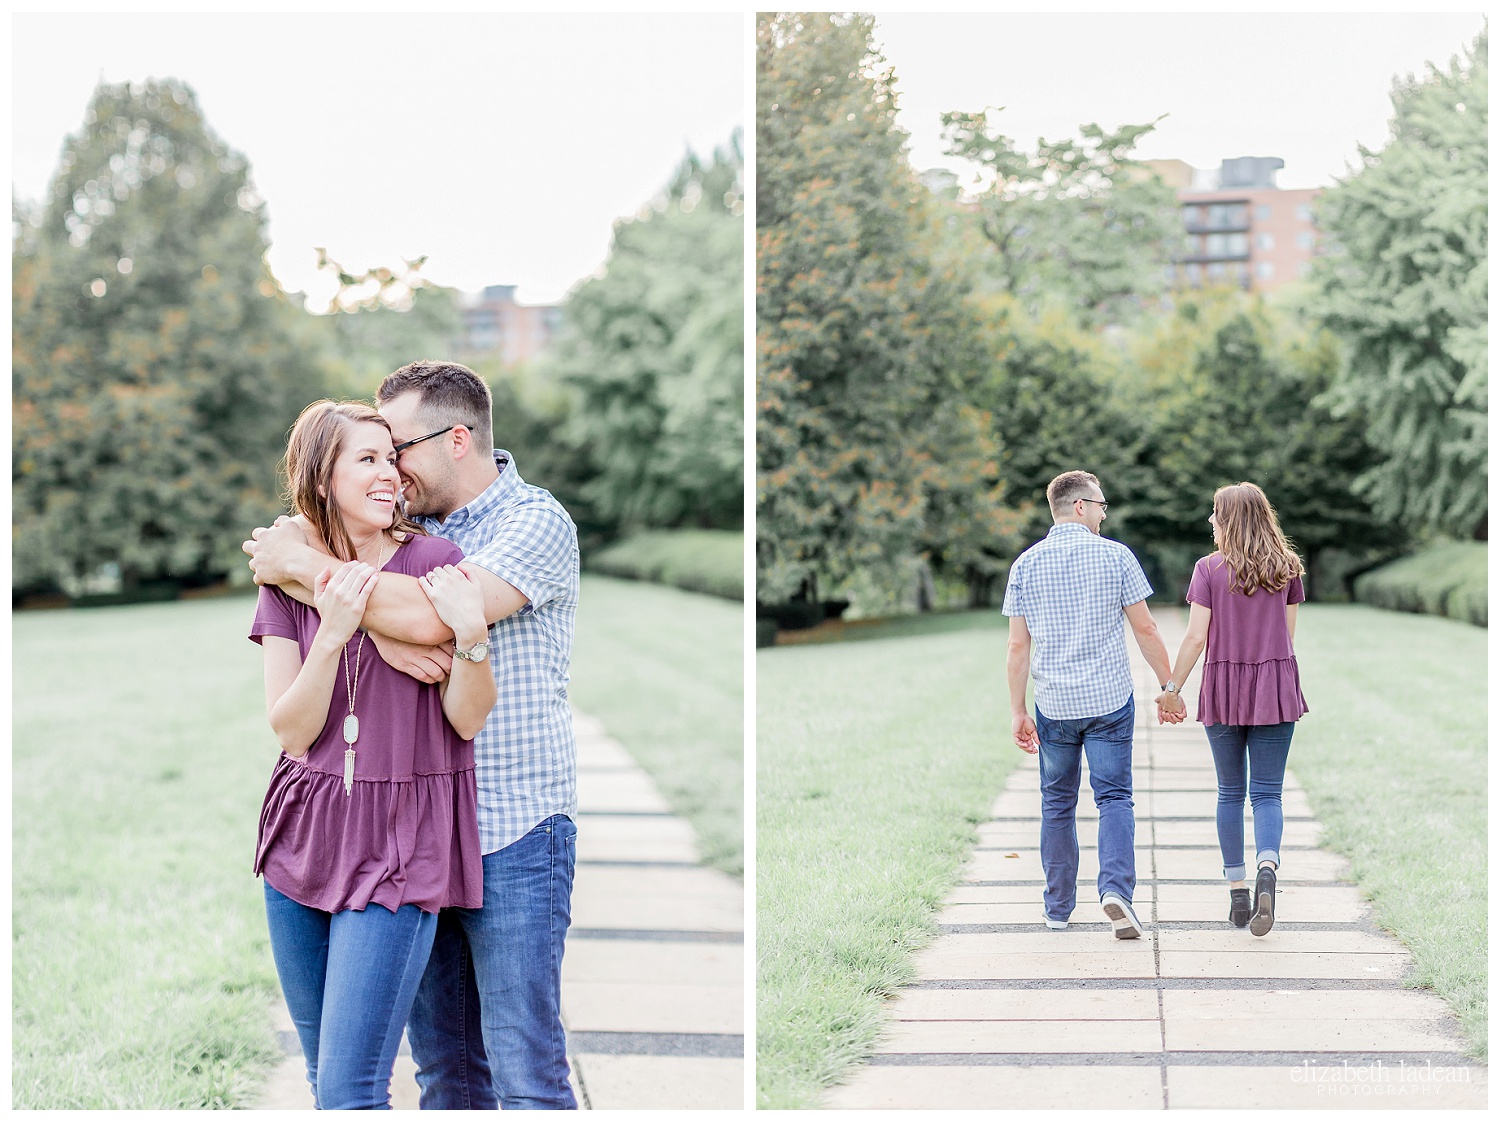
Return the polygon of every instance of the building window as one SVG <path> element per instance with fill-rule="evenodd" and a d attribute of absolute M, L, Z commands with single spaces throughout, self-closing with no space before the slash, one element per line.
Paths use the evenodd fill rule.
<path fill-rule="evenodd" d="M 1186 206 L 1182 208 L 1182 220 L 1185 225 L 1190 226 L 1197 226 L 1201 224 L 1201 208 L 1194 205 L 1192 206 Z"/>
<path fill-rule="evenodd" d="M 1297 245 L 1299 249 L 1309 250 L 1313 249 L 1315 244 L 1315 235 L 1309 231 L 1302 231 L 1297 234 Z"/>
<path fill-rule="evenodd" d="M 1191 285 L 1196 286 L 1201 285 L 1203 278 L 1202 267 L 1198 264 L 1194 263 L 1190 263 L 1185 266 L 1184 273 L 1185 280 Z"/>
<path fill-rule="evenodd" d="M 1256 249 L 1263 251 L 1268 251 L 1274 249 L 1274 238 L 1272 234 L 1268 233 L 1261 233 L 1256 236 Z"/>
<path fill-rule="evenodd" d="M 1272 262 L 1268 261 L 1262 261 L 1257 263 L 1256 268 L 1256 273 L 1257 277 L 1263 280 L 1270 280 L 1274 275 L 1274 266 Z"/>
<path fill-rule="evenodd" d="M 1312 211 L 1310 205 L 1306 204 L 1297 204 L 1295 211 L 1296 219 L 1303 221 L 1312 221 Z"/>
<path fill-rule="evenodd" d="M 1311 269 L 1311 262 L 1304 261 L 1298 264 L 1298 277 L 1304 279 L 1309 276 Z"/>
<path fill-rule="evenodd" d="M 1203 248 L 1204 240 L 1202 235 L 1194 234 L 1187 237 L 1187 251 L 1189 256 L 1201 256 L 1204 252 Z"/>
<path fill-rule="evenodd" d="M 1248 236 L 1244 233 L 1234 233 L 1226 236 L 1226 251 L 1228 256 L 1244 256 L 1248 254 Z"/>
<path fill-rule="evenodd" d="M 1257 221 L 1267 221 L 1271 219 L 1272 213 L 1272 208 L 1266 204 L 1258 204 L 1255 209 L 1255 216 Z"/>
<path fill-rule="evenodd" d="M 1209 280 L 1223 280 L 1227 274 L 1226 265 L 1222 262 L 1213 262 L 1208 264 L 1205 271 Z"/>

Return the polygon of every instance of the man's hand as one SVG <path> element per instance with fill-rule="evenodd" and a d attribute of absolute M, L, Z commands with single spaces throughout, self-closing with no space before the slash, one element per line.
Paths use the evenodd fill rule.
<path fill-rule="evenodd" d="M 385 636 L 379 632 L 371 631 L 368 635 L 386 663 L 396 669 L 419 681 L 430 684 L 437 684 L 448 676 L 452 665 L 451 644 L 446 647 L 411 644 Z"/>
<path fill-rule="evenodd" d="M 1037 754 L 1039 747 L 1039 739 L 1035 724 L 1030 715 L 1023 712 L 1013 715 L 1012 728 L 1014 741 L 1021 750 L 1030 754 Z"/>
<path fill-rule="evenodd" d="M 1163 691 L 1155 700 L 1158 720 L 1158 724 L 1180 724 L 1186 718 L 1186 707 L 1179 694 Z"/>
<path fill-rule="evenodd" d="M 307 534 L 297 520 L 287 516 L 280 516 L 270 528 L 259 527 L 252 531 L 251 538 L 242 543 L 242 550 L 250 557 L 249 564 L 256 583 L 278 585 L 295 579 L 287 567 L 288 549 L 308 546 Z"/>

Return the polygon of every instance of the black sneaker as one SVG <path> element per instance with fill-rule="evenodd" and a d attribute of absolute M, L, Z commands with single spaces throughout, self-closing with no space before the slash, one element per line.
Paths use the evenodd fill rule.
<path fill-rule="evenodd" d="M 1249 923 L 1251 915 L 1250 892 L 1249 888 L 1230 888 L 1230 895 L 1231 906 L 1228 919 L 1235 928 L 1244 928 Z"/>
<path fill-rule="evenodd" d="M 1276 886 L 1276 870 L 1267 866 L 1259 869 L 1255 883 L 1255 911 L 1250 923 L 1251 933 L 1256 936 L 1264 936 L 1271 930 L 1274 922 L 1274 913 Z"/>

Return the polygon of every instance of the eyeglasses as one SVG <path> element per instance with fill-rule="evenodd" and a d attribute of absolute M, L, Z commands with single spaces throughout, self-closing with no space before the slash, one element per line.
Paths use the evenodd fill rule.
<path fill-rule="evenodd" d="M 1107 501 L 1095 500 L 1085 498 L 1081 498 L 1075 501 L 1079 501 L 1093 503 L 1101 506 L 1101 512 L 1107 512 L 1109 503 Z"/>
<path fill-rule="evenodd" d="M 398 456 L 407 449 L 415 445 L 444 434 L 459 426 L 456 424 L 451 425 L 444 429 L 394 445 L 393 452 Z"/>

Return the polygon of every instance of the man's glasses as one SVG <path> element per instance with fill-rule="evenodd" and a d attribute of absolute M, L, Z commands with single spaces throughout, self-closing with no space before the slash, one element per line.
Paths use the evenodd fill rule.
<path fill-rule="evenodd" d="M 1102 512 L 1107 512 L 1108 506 L 1109 505 L 1107 501 L 1095 500 L 1085 498 L 1081 498 L 1076 501 L 1079 501 L 1093 503 L 1101 506 Z M 397 448 L 398 452 L 402 446 L 398 446 Z"/>
<path fill-rule="evenodd" d="M 415 445 L 446 433 L 459 426 L 455 424 L 438 431 L 394 445 L 393 451 L 398 456 L 407 449 Z"/>

